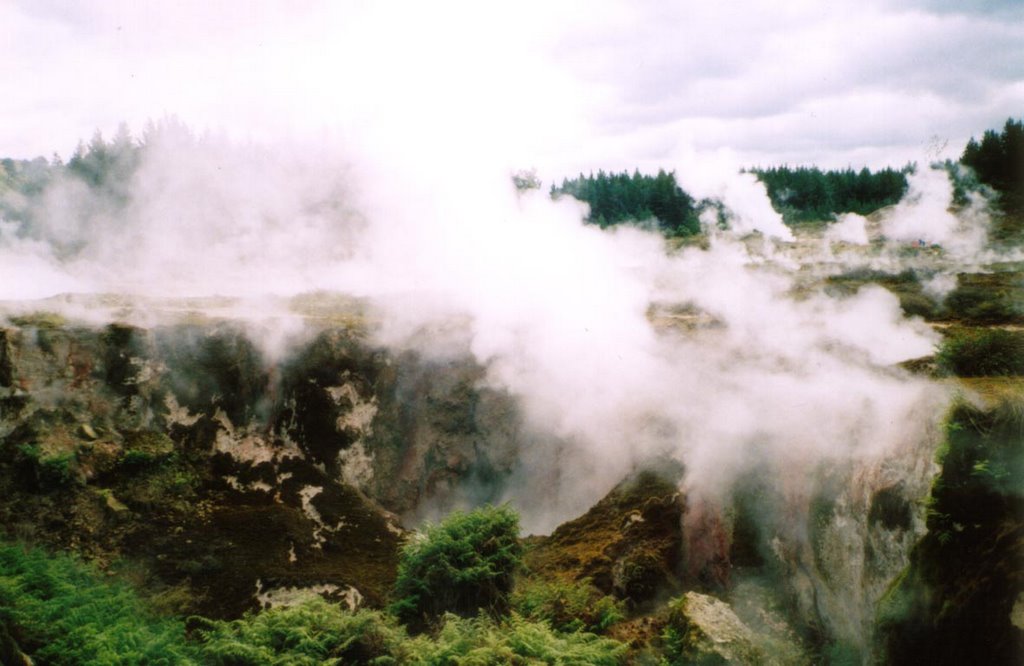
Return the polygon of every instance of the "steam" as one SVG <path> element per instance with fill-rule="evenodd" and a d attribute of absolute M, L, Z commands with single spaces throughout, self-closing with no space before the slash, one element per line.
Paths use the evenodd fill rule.
<path fill-rule="evenodd" d="M 541 191 L 516 192 L 503 165 L 487 161 L 463 171 L 430 170 L 422 159 L 358 151 L 341 161 L 333 151 L 306 146 L 298 150 L 235 144 L 217 137 L 196 137 L 172 124 L 152 136 L 124 200 L 87 190 L 74 182 L 55 182 L 47 193 L 32 232 L 19 234 L 8 223 L 0 237 L 0 265 L 20 278 L 2 281 L 3 299 L 34 298 L 65 292 L 133 294 L 152 303 L 174 296 L 232 297 L 227 312 L 256 318 L 269 355 L 278 359 L 301 331 L 301 318 L 288 310 L 288 298 L 302 293 L 344 293 L 367 300 L 378 314 L 377 342 L 441 357 L 469 351 L 486 370 L 485 383 L 518 398 L 533 432 L 505 497 L 523 510 L 525 528 L 542 532 L 589 507 L 636 465 L 666 454 L 684 462 L 689 491 L 714 499 L 756 461 L 771 459 L 799 489 L 822 462 L 881 455 L 924 433 L 935 415 L 936 388 L 893 367 L 896 362 L 929 354 L 938 338 L 922 321 L 904 319 L 896 297 L 877 287 L 842 300 L 796 289 L 799 263 L 788 258 L 793 238 L 753 177 L 728 170 L 717 157 L 706 174 L 697 163 L 679 166 L 684 186 L 699 196 L 718 194 L 731 214 L 730 230 L 712 233 L 709 247 L 669 253 L 661 236 L 627 226 L 605 231 L 582 223 L 585 207 L 567 197 L 554 202 Z M 939 181 L 931 172 L 914 181 L 908 201 L 889 212 L 882 224 L 897 237 L 919 236 L 922 220 L 938 211 L 929 203 Z M 833 237 L 860 242 L 864 220 L 847 217 Z M 942 218 L 934 239 L 966 239 L 954 221 Z M 752 245 L 743 238 L 754 229 L 763 233 L 766 243 Z"/>
<path fill-rule="evenodd" d="M 899 242 L 926 245 L 941 245 L 956 256 L 967 258 L 979 253 L 986 243 L 988 221 L 985 212 L 985 203 L 979 195 L 975 195 L 967 209 L 957 214 L 950 209 L 953 199 L 953 184 L 949 173 L 943 168 L 917 168 L 908 177 L 908 190 L 902 201 L 884 215 L 882 222 L 882 232 L 889 238 Z"/>
<path fill-rule="evenodd" d="M 753 173 L 742 172 L 739 160 L 729 151 L 723 150 L 707 153 L 698 153 L 692 150 L 683 150 L 677 158 L 679 165 L 677 169 L 681 186 L 696 197 L 720 201 L 727 205 L 730 216 L 730 228 L 736 233 L 742 235 L 757 231 L 770 238 L 788 241 L 793 240 L 793 234 L 785 225 L 780 214 L 773 209 L 766 190 Z"/>
<path fill-rule="evenodd" d="M 855 213 L 845 213 L 838 216 L 836 222 L 830 225 L 825 234 L 825 241 L 840 242 L 858 245 L 865 245 L 869 244 L 868 221 L 864 217 Z"/>

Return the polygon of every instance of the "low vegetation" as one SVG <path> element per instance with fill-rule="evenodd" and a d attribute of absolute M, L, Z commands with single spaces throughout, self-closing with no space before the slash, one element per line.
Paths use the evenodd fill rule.
<path fill-rule="evenodd" d="M 351 612 L 315 596 L 298 606 L 272 609 L 248 615 L 236 621 L 208 621 L 196 618 L 190 621 L 204 663 L 214 666 L 298 666 L 331 663 L 346 664 L 395 663 L 396 658 L 409 657 L 407 647 L 408 637 L 392 618 L 378 611 L 362 610 Z"/>
<path fill-rule="evenodd" d="M 517 585 L 511 599 L 512 608 L 520 615 L 528 620 L 543 621 L 558 631 L 567 632 L 583 631 L 602 633 L 614 624 L 626 618 L 624 603 L 612 596 L 603 594 L 587 579 L 571 582 L 560 580 L 536 580 L 526 579 Z"/>
<path fill-rule="evenodd" d="M 1021 286 L 1024 282 L 1024 275 L 1019 271 L 1002 271 L 989 273 L 964 273 L 957 276 L 957 286 L 944 300 L 944 309 L 948 318 L 964 323 L 981 325 L 1016 324 L 1024 323 L 1024 304 L 1021 300 Z"/>
<path fill-rule="evenodd" d="M 507 610 L 513 575 L 518 568 L 518 516 L 506 507 L 488 507 L 467 513 L 458 513 L 427 530 L 404 551 L 396 608 L 410 607 L 400 602 L 415 599 L 414 607 L 432 612 L 431 632 L 412 636 L 394 613 L 363 609 L 353 611 L 315 596 L 295 606 L 261 610 L 231 621 L 159 616 L 133 588 L 105 576 L 82 561 L 13 544 L 0 545 L 0 651 L 5 664 L 25 656 L 44 664 L 206 664 L 214 666 L 356 664 L 494 664 L 517 663 L 600 665 L 622 664 L 628 646 L 586 630 L 602 630 L 622 617 L 618 603 L 597 593 L 588 583 L 528 585 L 514 596 L 513 606 L 521 612 Z M 426 600 L 416 592 L 436 592 L 442 601 Z M 441 585 L 456 585 L 458 592 L 445 594 Z M 460 611 L 464 617 L 443 609 Z"/>
<path fill-rule="evenodd" d="M 106 580 L 94 569 L 69 556 L 53 556 L 15 544 L 0 545 L 0 630 L 7 634 L 5 663 L 16 663 L 9 658 L 16 648 L 30 655 L 37 663 L 57 665 L 108 664 L 193 664 L 194 651 L 184 643 L 184 625 L 180 620 L 161 618 L 150 612 L 134 591 L 123 583 Z"/>
<path fill-rule="evenodd" d="M 962 377 L 1005 376 L 1015 376 L 1024 375 L 1024 331 L 995 328 L 955 328 L 948 332 L 935 359 L 940 373 Z"/>

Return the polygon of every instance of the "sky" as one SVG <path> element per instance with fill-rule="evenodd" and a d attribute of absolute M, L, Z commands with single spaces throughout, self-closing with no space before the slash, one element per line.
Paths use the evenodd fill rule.
<path fill-rule="evenodd" d="M 1024 114 L 1024 3 L 1017 1 L 887 0 L 667 2 L 619 0 L 483 2 L 255 1 L 183 0 L 178 2 L 7 0 L 0 4 L 0 73 L 6 89 L 0 100 L 0 154 L 16 157 L 66 155 L 98 129 L 109 137 L 123 121 L 138 135 L 149 121 L 173 115 L 197 130 L 253 141 L 296 141 L 382 153 L 439 155 L 444 169 L 484 160 L 554 178 L 599 168 L 651 170 L 709 152 L 742 165 L 814 163 L 826 167 L 901 165 L 908 161 L 958 155 L 968 138 Z"/>

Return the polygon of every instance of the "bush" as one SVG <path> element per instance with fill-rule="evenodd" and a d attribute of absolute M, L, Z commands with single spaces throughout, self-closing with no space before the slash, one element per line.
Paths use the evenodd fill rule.
<path fill-rule="evenodd" d="M 892 585 L 879 606 L 876 632 L 880 663 L 928 663 L 999 664 L 1020 663 L 1024 637 L 1010 620 L 1019 599 L 1024 504 L 1024 405 L 1019 398 L 1004 400 L 985 410 L 969 403 L 958 403 L 951 409 L 946 426 L 946 441 L 936 454 L 940 469 L 927 500 L 927 532 L 911 551 L 909 566 Z"/>
<path fill-rule="evenodd" d="M 392 611 L 400 620 L 415 630 L 422 630 L 446 612 L 468 617 L 484 610 L 496 615 L 506 611 L 515 573 L 521 564 L 521 546 L 518 540 L 519 525 L 518 516 L 511 508 L 487 506 L 468 513 L 455 512 L 439 525 L 428 525 L 424 531 L 416 534 L 403 548 L 399 564 Z"/>
<path fill-rule="evenodd" d="M 941 372 L 962 377 L 995 376 L 1004 375 L 1024 375 L 1024 332 L 999 329 L 958 329 L 943 341 L 936 359 Z"/>
<path fill-rule="evenodd" d="M 213 666 L 298 666 L 326 664 L 403 664 L 418 665 L 535 663 L 593 665 L 620 664 L 627 647 L 619 642 L 583 632 L 557 634 L 546 622 L 532 622 L 515 615 L 501 622 L 485 615 L 467 619 L 447 614 L 436 637 L 424 635 L 411 640 L 393 618 L 377 611 L 363 610 L 352 612 L 318 598 L 313 598 L 296 607 L 267 610 L 230 622 L 193 619 L 194 633 L 201 642 L 201 662 Z"/>
<path fill-rule="evenodd" d="M 531 580 L 521 582 L 512 595 L 511 602 L 512 609 L 526 619 L 546 622 L 557 631 L 570 632 L 581 630 L 600 633 L 625 617 L 622 602 L 601 593 L 588 579 L 574 582 Z"/>

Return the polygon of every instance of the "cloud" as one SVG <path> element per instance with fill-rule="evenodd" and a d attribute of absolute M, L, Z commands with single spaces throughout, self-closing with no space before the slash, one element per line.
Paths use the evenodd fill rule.
<path fill-rule="evenodd" d="M 805 162 L 830 156 L 884 162 L 891 146 L 896 163 L 934 134 L 960 146 L 969 135 L 997 125 L 1024 106 L 1023 24 L 1007 19 L 1013 5 L 998 2 L 949 12 L 949 3 L 719 3 L 692 5 L 604 0 L 588 4 L 527 2 L 493 6 L 461 2 L 419 3 L 301 2 L 143 4 L 120 2 L 73 6 L 48 2 L 7 3 L 0 11 L 4 35 L 0 64 L 10 91 L 0 105 L 7 121 L 0 131 L 0 146 L 14 157 L 68 151 L 97 127 L 109 133 L 124 119 L 138 131 L 148 119 L 174 113 L 194 126 L 265 141 L 299 135 L 343 142 L 407 143 L 431 138 L 480 145 L 480 153 L 556 176 L 611 164 L 649 165 L 684 142 L 702 148 L 726 148 L 750 159 Z M 919 110 L 916 125 L 904 119 Z"/>

